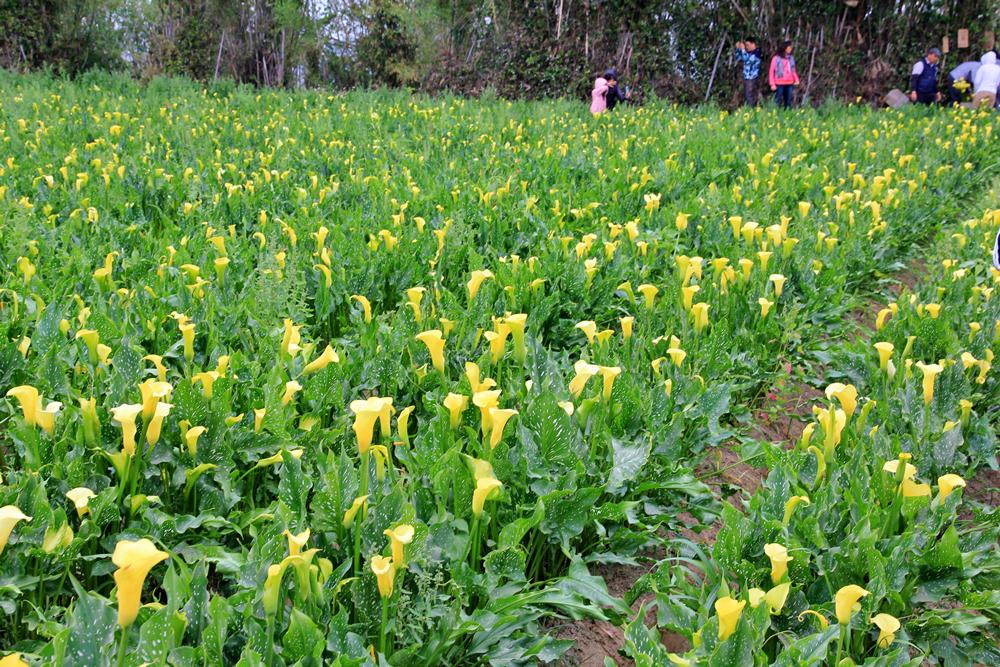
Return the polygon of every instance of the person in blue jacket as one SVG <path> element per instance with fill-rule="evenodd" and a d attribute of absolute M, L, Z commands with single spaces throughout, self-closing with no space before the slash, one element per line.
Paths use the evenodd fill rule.
<path fill-rule="evenodd" d="M 762 59 L 762 54 L 756 43 L 756 38 L 749 37 L 744 41 L 740 41 L 735 44 L 735 55 L 738 61 L 742 64 L 744 100 L 746 106 L 752 107 L 757 105 L 758 84 Z"/>
<path fill-rule="evenodd" d="M 910 87 L 911 91 L 909 95 L 911 102 L 923 104 L 933 104 L 941 100 L 941 95 L 938 89 L 938 67 L 941 56 L 941 51 L 935 47 L 927 50 L 926 55 L 913 66 L 910 79 Z"/>

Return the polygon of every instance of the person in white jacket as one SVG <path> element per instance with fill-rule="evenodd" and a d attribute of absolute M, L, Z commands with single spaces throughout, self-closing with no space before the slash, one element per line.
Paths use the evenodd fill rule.
<path fill-rule="evenodd" d="M 984 93 L 996 96 L 1000 85 L 1000 65 L 997 64 L 997 53 L 990 51 L 981 56 L 981 66 L 973 78 L 974 93 Z"/>

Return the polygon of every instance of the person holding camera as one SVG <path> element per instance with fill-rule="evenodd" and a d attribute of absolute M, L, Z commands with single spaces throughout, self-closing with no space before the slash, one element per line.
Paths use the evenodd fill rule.
<path fill-rule="evenodd" d="M 757 46 L 755 38 L 749 37 L 744 41 L 737 41 L 735 54 L 738 61 L 742 63 L 744 102 L 746 106 L 752 107 L 757 105 L 758 82 L 762 60 L 762 55 L 760 50 Z"/>

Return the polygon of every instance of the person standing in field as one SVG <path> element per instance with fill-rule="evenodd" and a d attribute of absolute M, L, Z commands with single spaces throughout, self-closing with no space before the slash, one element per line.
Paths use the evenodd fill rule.
<path fill-rule="evenodd" d="M 998 92 L 1000 85 L 1000 67 L 997 63 L 997 55 L 993 50 L 982 55 L 981 64 L 973 80 L 974 86 L 974 105 L 976 101 L 976 97 L 987 100 L 988 106 L 992 107 L 996 105 Z"/>
<path fill-rule="evenodd" d="M 800 83 L 793 54 L 793 45 L 791 41 L 784 41 L 778 51 L 772 58 L 769 70 L 769 78 L 770 88 L 775 94 L 775 102 L 779 107 L 790 108 L 793 102 L 794 92 L 794 87 Z"/>
<path fill-rule="evenodd" d="M 598 77 L 595 82 L 592 92 L 592 101 L 590 109 L 591 113 L 596 116 L 604 113 L 607 109 L 607 102 L 606 98 L 609 88 L 607 79 L 603 77 Z"/>
<path fill-rule="evenodd" d="M 975 76 L 979 69 L 981 64 L 979 60 L 970 60 L 962 63 L 950 71 L 948 77 L 949 100 L 951 104 L 959 104 L 962 100 L 962 90 L 956 87 L 957 83 L 964 81 L 967 87 L 971 87 Z"/>
<path fill-rule="evenodd" d="M 911 72 L 909 97 L 912 102 L 928 105 L 940 101 L 941 95 L 938 89 L 938 66 L 941 55 L 941 51 L 937 47 L 928 49 L 924 57 L 915 63 Z"/>
<path fill-rule="evenodd" d="M 757 106 L 758 88 L 758 83 L 762 61 L 762 55 L 756 43 L 756 38 L 749 37 L 744 41 L 737 41 L 735 54 L 738 61 L 742 64 L 743 80 L 744 104 L 750 107 Z"/>
<path fill-rule="evenodd" d="M 607 70 L 604 75 L 608 85 L 608 89 L 605 98 L 607 111 L 612 111 L 619 102 L 625 102 L 630 96 L 628 88 L 623 92 L 619 86 L 618 81 L 618 73 L 616 69 L 612 67 Z"/>

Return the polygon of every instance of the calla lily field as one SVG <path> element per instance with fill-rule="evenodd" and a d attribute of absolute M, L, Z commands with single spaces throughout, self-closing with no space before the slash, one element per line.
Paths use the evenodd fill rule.
<path fill-rule="evenodd" d="M 110 75 L 86 74 L 73 81 L 0 73 L 0 538 L 0 665 L 713 665 L 1000 665 L 1000 518 L 995 501 L 1000 385 L 993 363 L 1000 343 L 1000 274 L 989 262 L 1000 221 L 1000 127 L 987 111 L 882 110 L 840 105 L 790 112 L 677 107 L 661 101 L 594 118 L 579 104 L 431 98 L 400 92 L 269 91 L 158 78 L 143 85 Z M 568 628 L 585 621 L 619 633 L 619 647 L 582 660 Z M 770 410 L 796 426 L 784 436 L 758 428 Z M 738 487 L 724 473 L 735 468 L 757 471 L 757 483 Z M 626 591 L 608 587 L 611 570 L 636 572 Z"/>

